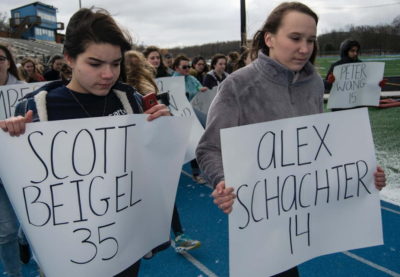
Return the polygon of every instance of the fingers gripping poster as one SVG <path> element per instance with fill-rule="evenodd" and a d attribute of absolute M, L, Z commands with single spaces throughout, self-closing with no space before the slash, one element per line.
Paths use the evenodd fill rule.
<path fill-rule="evenodd" d="M 226 185 L 234 187 L 237 196 L 229 220 L 229 233 L 230 277 L 246 276 L 270 276 L 289 269 L 305 261 L 321 255 L 363 247 L 378 245 L 383 243 L 379 196 L 374 184 L 373 174 L 376 169 L 375 155 L 367 109 L 353 110 L 300 117 L 225 129 L 221 131 L 223 163 Z"/>
<path fill-rule="evenodd" d="M 46 276 L 113 276 L 129 267 L 149 251 L 169 239 L 170 226 L 176 191 L 190 130 L 190 122 L 188 118 L 180 117 L 162 117 L 150 122 L 146 120 L 147 115 L 129 115 L 123 116 L 33 123 L 27 125 L 26 133 L 19 137 L 10 137 L 6 132 L 0 131 L 0 144 L 4 145 L 0 159 L 0 176 L 37 259 Z"/>
<path fill-rule="evenodd" d="M 191 104 L 189 102 L 186 97 L 185 90 L 185 82 L 184 77 L 165 77 L 156 79 L 157 85 L 159 89 L 160 93 L 169 93 L 170 99 L 170 103 L 169 108 L 171 113 L 175 116 L 179 116 L 186 117 L 190 118 L 192 127 L 188 146 L 185 157 L 185 163 L 195 159 L 195 151 L 201 137 L 204 132 L 204 129 L 196 116 Z"/>

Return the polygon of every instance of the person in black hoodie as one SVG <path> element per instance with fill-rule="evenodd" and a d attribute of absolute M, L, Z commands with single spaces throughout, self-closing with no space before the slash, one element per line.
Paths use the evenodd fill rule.
<path fill-rule="evenodd" d="M 325 89 L 326 93 L 329 93 L 331 89 L 333 81 L 334 81 L 333 71 L 335 66 L 344 64 L 349 63 L 361 62 L 361 61 L 358 57 L 360 50 L 360 45 L 358 41 L 350 39 L 346 39 L 341 43 L 340 47 L 340 51 L 341 59 L 332 64 L 328 72 L 324 81 Z"/>

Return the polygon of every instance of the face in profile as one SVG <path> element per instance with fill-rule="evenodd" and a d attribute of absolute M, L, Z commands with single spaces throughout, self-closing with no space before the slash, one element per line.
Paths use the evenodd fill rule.
<path fill-rule="evenodd" d="M 288 11 L 282 19 L 281 25 L 275 34 L 267 33 L 264 38 L 266 44 L 269 48 L 269 56 L 292 71 L 300 71 L 309 60 L 313 52 L 316 39 L 316 32 L 317 26 L 314 18 L 309 15 L 295 11 Z"/>
<path fill-rule="evenodd" d="M 160 65 L 160 54 L 156 51 L 152 51 L 154 52 L 150 52 L 147 58 L 148 62 L 155 68 L 157 69 Z"/>
<path fill-rule="evenodd" d="M 66 86 L 70 89 L 79 93 L 92 94 L 99 96 L 104 96 L 108 94 L 111 88 L 119 78 L 122 55 L 120 47 L 107 43 L 89 43 L 85 51 L 77 56 L 76 58 L 72 58 L 67 55 L 67 61 L 72 70 L 72 77 L 71 82 Z"/>

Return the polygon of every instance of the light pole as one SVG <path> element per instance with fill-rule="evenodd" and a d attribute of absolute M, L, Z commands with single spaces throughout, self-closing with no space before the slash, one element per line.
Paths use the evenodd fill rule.
<path fill-rule="evenodd" d="M 246 28 L 246 9 L 245 0 L 240 0 L 241 16 L 240 15 L 241 21 L 241 46 L 246 46 L 247 41 Z"/>
<path fill-rule="evenodd" d="M 79 9 L 81 9 L 81 0 L 79 0 Z"/>

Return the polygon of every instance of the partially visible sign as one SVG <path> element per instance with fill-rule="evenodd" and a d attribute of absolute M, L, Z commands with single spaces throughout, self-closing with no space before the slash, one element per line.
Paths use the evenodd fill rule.
<path fill-rule="evenodd" d="M 27 94 L 39 88 L 48 82 L 38 82 L 34 83 L 18 84 L 12 85 L 0 86 L 0 121 L 10 117 L 14 115 L 14 112 L 19 100 Z"/>
<path fill-rule="evenodd" d="M 205 92 L 198 92 L 190 102 L 193 108 L 197 111 L 198 115 L 202 118 L 207 118 L 208 111 L 212 102 L 215 97 L 216 96 L 218 87 L 216 86 L 209 90 L 205 91 Z"/>
<path fill-rule="evenodd" d="M 195 159 L 195 151 L 200 139 L 204 132 L 204 129 L 198 119 L 193 109 L 186 96 L 185 89 L 185 81 L 183 76 L 179 77 L 168 77 L 160 78 L 156 79 L 157 85 L 159 89 L 160 93 L 168 92 L 170 96 L 170 104 L 169 108 L 171 113 L 175 116 L 181 116 L 190 118 L 192 127 L 189 144 L 186 152 L 185 159 L 185 163 Z"/>

